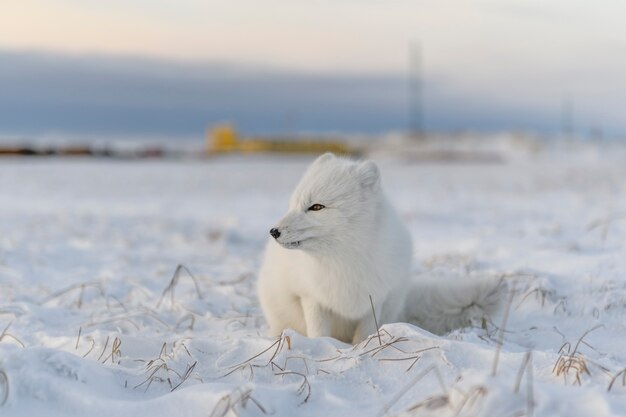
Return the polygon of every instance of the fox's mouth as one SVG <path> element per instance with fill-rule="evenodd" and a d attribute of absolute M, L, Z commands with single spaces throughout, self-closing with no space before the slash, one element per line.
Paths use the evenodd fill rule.
<path fill-rule="evenodd" d="M 304 241 L 309 239 L 303 239 L 301 240 L 289 242 L 278 242 L 285 248 L 290 249 L 294 249 L 299 248 Z"/>

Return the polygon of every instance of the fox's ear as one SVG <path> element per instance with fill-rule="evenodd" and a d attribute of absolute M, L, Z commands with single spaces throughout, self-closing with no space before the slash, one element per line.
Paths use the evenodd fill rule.
<path fill-rule="evenodd" d="M 374 161 L 368 160 L 369 161 L 364 161 L 358 164 L 356 168 L 356 171 L 362 186 L 367 189 L 373 190 L 379 185 L 380 181 L 380 173 L 378 167 Z"/>
<path fill-rule="evenodd" d="M 326 152 L 318 157 L 314 162 L 316 164 L 326 163 L 327 162 L 337 157 L 332 153 L 330 152 Z"/>

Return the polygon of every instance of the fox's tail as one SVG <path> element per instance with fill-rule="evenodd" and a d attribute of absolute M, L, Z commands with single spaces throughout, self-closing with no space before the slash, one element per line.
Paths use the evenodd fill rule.
<path fill-rule="evenodd" d="M 501 279 L 490 277 L 464 277 L 464 279 L 445 275 L 431 275 L 427 277 L 420 276 L 418 280 L 414 282 L 407 299 L 407 321 L 436 334 L 442 334 L 452 330 L 468 326 L 474 322 L 487 318 L 495 313 L 501 307 L 506 297 L 507 287 Z"/>

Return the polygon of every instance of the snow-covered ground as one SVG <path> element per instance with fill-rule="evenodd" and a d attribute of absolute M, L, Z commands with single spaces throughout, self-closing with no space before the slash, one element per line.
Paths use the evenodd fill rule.
<path fill-rule="evenodd" d="M 626 416 L 626 153 L 621 147 L 555 146 L 534 152 L 506 150 L 504 163 L 412 163 L 405 155 L 379 154 L 384 186 L 412 230 L 416 277 L 442 273 L 465 281 L 481 275 L 502 276 L 514 290 L 507 322 L 502 329 L 503 313 L 488 322 L 439 337 L 408 324 L 385 325 L 379 334 L 354 347 L 326 338 L 312 340 L 287 330 L 279 340 L 265 336 L 266 325 L 256 300 L 255 280 L 268 230 L 285 211 L 289 194 L 310 159 L 290 157 L 234 157 L 197 161 L 122 161 L 79 159 L 2 159 L 0 167 L 0 415 L 5 416 L 380 416 L 384 415 L 489 416 Z"/>

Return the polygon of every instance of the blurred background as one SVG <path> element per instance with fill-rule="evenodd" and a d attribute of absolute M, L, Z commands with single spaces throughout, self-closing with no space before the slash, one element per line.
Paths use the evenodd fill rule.
<path fill-rule="evenodd" d="M 491 0 L 463 1 L 290 0 L 168 1 L 25 0 L 3 3 L 0 24 L 0 142 L 5 147 L 45 143 L 100 144 L 144 141 L 179 146 L 211 142 L 222 149 L 238 149 L 240 140 L 262 138 L 272 141 L 327 138 L 332 141 L 365 141 L 388 136 L 414 137 L 470 134 L 487 135 L 513 132 L 540 138 L 574 137 L 586 140 L 618 140 L 626 136 L 626 119 L 621 115 L 626 107 L 626 39 L 626 4 L 610 0 L 586 1 Z"/>

